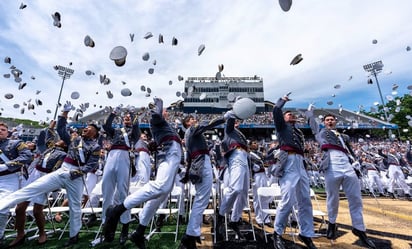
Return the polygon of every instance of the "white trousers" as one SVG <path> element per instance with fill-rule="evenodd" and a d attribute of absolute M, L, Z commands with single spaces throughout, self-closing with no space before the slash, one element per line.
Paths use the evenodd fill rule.
<path fill-rule="evenodd" d="M 174 141 L 166 155 L 166 160 L 158 165 L 156 178 L 154 181 L 150 181 L 142 187 L 127 197 L 123 203 L 126 208 L 130 209 L 146 202 L 142 210 L 139 214 L 139 220 L 141 225 L 147 226 L 161 204 L 167 197 L 173 188 L 175 177 L 179 168 L 181 157 L 181 145 Z"/>
<path fill-rule="evenodd" d="M 247 152 L 241 149 L 237 149 L 232 152 L 229 158 L 228 163 L 228 168 L 226 169 L 226 173 L 224 177 L 225 187 L 221 201 L 222 202 L 219 210 L 219 214 L 223 216 L 228 213 L 232 210 L 232 212 L 230 220 L 233 222 L 237 222 L 242 216 L 243 209 L 247 207 L 248 203 L 249 177 L 249 169 L 247 161 Z"/>
<path fill-rule="evenodd" d="M 298 214 L 298 221 L 301 229 L 300 234 L 307 237 L 314 237 L 313 216 L 313 212 L 310 194 L 309 178 L 303 164 L 303 157 L 298 154 L 289 154 L 283 175 L 283 176 L 279 178 L 279 183 L 281 190 L 281 199 L 278 206 L 274 224 L 276 233 L 282 235 L 286 226 L 289 215 L 293 209 L 293 205 L 297 204 Z"/>
<path fill-rule="evenodd" d="M 116 205 L 121 204 L 125 200 L 128 195 L 130 179 L 130 164 L 129 151 L 125 150 L 116 149 L 110 151 L 107 157 L 103 172 L 102 183 L 103 205 L 103 213 L 102 222 L 105 222 L 107 208 L 112 205 Z M 130 222 L 131 217 L 130 210 L 128 210 L 121 215 L 120 220 L 121 224 L 126 224 Z"/>
<path fill-rule="evenodd" d="M 81 228 L 81 200 L 83 189 L 83 185 L 82 176 L 73 180 L 70 179 L 70 170 L 78 170 L 79 168 L 68 163 L 65 161 L 59 169 L 40 178 L 23 188 L 3 198 L 0 205 L 0 210 L 10 207 L 22 202 L 30 200 L 34 196 L 41 194 L 45 194 L 60 188 L 64 188 L 66 189 L 69 202 L 70 214 L 69 221 L 70 219 L 70 238 L 78 234 Z"/>
<path fill-rule="evenodd" d="M 330 150 L 330 165 L 326 170 L 324 175 L 325 177 L 325 183 L 327 198 L 327 207 L 329 222 L 332 223 L 336 223 L 339 206 L 339 195 L 340 188 L 341 186 L 347 198 L 349 205 L 350 214 L 353 227 L 361 231 L 366 231 L 363 218 L 363 209 L 360 185 L 359 180 L 345 153 L 335 150 Z"/>
<path fill-rule="evenodd" d="M 186 234 L 192 236 L 196 236 L 196 237 L 201 235 L 201 227 L 203 220 L 203 211 L 208 207 L 213 181 L 212 168 L 210 158 L 208 155 L 205 155 L 205 163 L 202 172 L 202 182 L 194 185 L 196 192 L 193 203 L 186 231 Z"/>
<path fill-rule="evenodd" d="M 401 166 L 393 165 L 389 165 L 388 171 L 389 179 L 388 188 L 388 192 L 393 193 L 393 191 L 394 187 L 398 187 L 397 186 L 403 189 L 404 193 L 410 194 L 410 188 L 405 181 L 404 175 L 400 167 Z"/>
<path fill-rule="evenodd" d="M 8 205 L 4 202 L 4 198 L 14 192 L 18 190 L 19 186 L 19 175 L 18 173 L 15 173 L 7 175 L 3 176 L 0 176 L 0 207 L 1 205 L 0 212 L 0 238 L 3 238 L 4 233 L 8 218 L 9 212 L 9 208 L 11 208 L 15 206 L 13 205 Z"/>

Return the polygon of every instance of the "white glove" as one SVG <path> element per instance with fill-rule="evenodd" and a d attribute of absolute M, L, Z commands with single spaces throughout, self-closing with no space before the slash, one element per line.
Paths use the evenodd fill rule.
<path fill-rule="evenodd" d="M 291 93 L 292 92 L 289 92 L 283 96 L 282 99 L 286 101 L 291 101 L 291 99 L 289 97 Z"/>
<path fill-rule="evenodd" d="M 98 169 L 97 171 L 96 169 L 95 175 L 100 176 L 102 176 L 103 172 L 102 170 Z"/>
<path fill-rule="evenodd" d="M 352 167 L 358 170 L 360 170 L 361 166 L 359 162 L 357 161 L 356 161 L 352 163 Z"/>
<path fill-rule="evenodd" d="M 88 109 L 87 108 L 84 104 L 80 104 L 79 106 L 81 111 L 84 112 Z"/>
<path fill-rule="evenodd" d="M 224 119 L 227 120 L 231 118 L 236 118 L 235 114 L 234 114 L 233 110 L 229 110 L 231 111 L 227 111 L 224 115 Z"/>
<path fill-rule="evenodd" d="M 7 168 L 6 164 L 0 164 L 0 171 L 3 171 L 8 170 L 8 166 Z"/>
<path fill-rule="evenodd" d="M 123 106 L 122 104 L 118 106 L 113 109 L 113 113 L 118 114 L 120 114 Z"/>
<path fill-rule="evenodd" d="M 75 108 L 71 103 L 70 101 L 66 101 L 66 102 L 63 107 L 63 111 L 66 112 L 68 112 L 75 109 Z"/>
<path fill-rule="evenodd" d="M 129 113 L 134 114 L 137 112 L 136 108 L 133 106 L 128 106 L 128 108 L 127 108 Z"/>
<path fill-rule="evenodd" d="M 307 109 L 309 111 L 313 111 L 315 109 L 315 105 L 312 103 L 310 103 Z"/>

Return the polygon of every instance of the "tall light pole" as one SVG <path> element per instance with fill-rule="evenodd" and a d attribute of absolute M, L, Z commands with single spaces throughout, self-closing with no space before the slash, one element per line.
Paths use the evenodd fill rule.
<path fill-rule="evenodd" d="M 61 96 L 65 80 L 70 78 L 70 77 L 74 72 L 74 70 L 63 66 L 58 65 L 54 66 L 54 69 L 58 71 L 58 74 L 61 78 L 62 76 L 62 81 L 61 86 L 55 111 L 53 120 L 55 120 L 57 115 L 57 113 L 60 103 Z"/>
<path fill-rule="evenodd" d="M 381 100 L 381 103 L 383 107 L 385 118 L 386 122 L 389 122 L 388 114 L 387 112 L 387 108 L 385 105 L 384 98 L 383 98 L 381 90 L 377 76 L 382 70 L 384 65 L 383 65 L 382 61 L 377 61 L 372 63 L 364 65 L 363 67 L 365 71 L 370 73 L 374 76 Z M 389 128 L 388 135 L 389 133 L 389 138 L 391 139 L 392 132 Z M 368 83 L 371 84 L 373 83 L 371 79 L 370 80 L 369 78 Z"/>
<path fill-rule="evenodd" d="M 382 61 L 379 61 L 364 65 L 363 67 L 365 71 L 371 73 L 374 77 L 377 85 L 381 100 L 381 103 L 383 107 L 385 118 L 386 121 L 389 122 L 388 118 L 387 109 L 385 106 L 385 102 L 384 101 L 379 83 L 377 76 L 380 72 L 382 72 L 383 65 Z M 372 84 L 373 83 L 371 79 L 369 79 L 368 83 Z"/>

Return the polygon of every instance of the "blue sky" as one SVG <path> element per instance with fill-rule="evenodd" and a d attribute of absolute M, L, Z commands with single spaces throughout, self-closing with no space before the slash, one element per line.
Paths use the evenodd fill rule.
<path fill-rule="evenodd" d="M 376 85 L 367 84 L 367 76 L 362 66 L 381 59 L 385 67 L 378 77 L 385 100 L 387 95 L 398 96 L 411 93 L 406 87 L 412 84 L 412 51 L 406 51 L 407 46 L 412 46 L 411 16 L 412 1 L 408 0 L 362 0 L 332 1 L 328 0 L 294 1 L 289 12 L 282 11 L 277 0 L 244 0 L 232 1 L 212 0 L 204 1 L 166 0 L 112 1 L 90 0 L 55 1 L 51 0 L 23 1 L 28 7 L 19 10 L 21 2 L 10 0 L 2 0 L 0 4 L 0 100 L 2 116 L 42 120 L 53 117 L 62 80 L 54 69 L 53 65 L 69 66 L 76 71 L 65 83 L 60 101 L 70 100 L 72 91 L 80 91 L 80 98 L 71 102 L 77 107 L 83 103 L 90 103 L 85 115 L 96 111 L 101 106 L 133 105 L 138 107 L 147 105 L 154 96 L 162 97 L 167 105 L 179 99 L 174 93 L 183 89 L 184 83 L 178 80 L 178 76 L 215 76 L 219 63 L 225 66 L 223 73 L 227 76 L 260 76 L 264 79 L 265 99 L 273 101 L 290 90 L 293 101 L 287 107 L 305 107 L 313 101 L 317 108 L 327 107 L 342 108 L 357 111 L 360 105 L 366 110 L 380 100 Z M 110 51 L 117 46 L 124 46 L 128 52 L 124 67 L 117 67 L 109 58 Z M 3 74 L 9 73 L 12 64 L 23 72 L 21 79 L 28 85 L 20 91 L 13 77 L 4 78 Z M 33 103 L 39 98 L 44 104 L 20 114 L 23 103 Z M 52 14 L 57 11 L 61 14 L 61 29 L 53 26 Z M 96 43 L 94 48 L 86 47 L 83 42 L 85 35 L 90 36 Z M 293 57 L 302 53 L 303 61 L 293 66 L 289 65 Z M 99 75 L 105 75 L 111 79 L 111 83 L 107 85 L 100 84 Z M 148 97 L 140 89 L 141 84 L 151 88 L 153 93 Z M 126 87 L 132 91 L 132 96 L 124 97 L 119 93 Z M 204 52 L 198 57 L 197 50 L 202 43 L 206 46 Z M 398 84 L 397 94 L 392 95 L 392 84 Z M 158 44 L 158 34 L 164 35 L 164 44 Z M 143 61 L 142 56 L 147 51 L 150 55 L 149 61 Z M 177 47 L 170 44 L 174 36 L 179 40 Z M 11 64 L 2 63 L 5 56 L 11 57 Z M 147 39 L 143 38 L 147 32 L 152 32 L 154 37 Z M 13 93 L 14 99 L 8 99 L 3 96 L 7 93 Z M 89 69 L 96 74 L 89 77 L 84 73 Z M 109 99 L 105 91 L 111 91 L 115 97 Z M 130 40 L 129 33 L 135 33 L 134 42 Z M 154 74 L 148 74 L 148 68 L 154 68 Z M 333 87 L 338 84 L 342 86 L 338 90 Z M 333 101 L 333 105 L 328 105 L 327 101 Z M 376 38 L 377 44 L 371 43 Z"/>

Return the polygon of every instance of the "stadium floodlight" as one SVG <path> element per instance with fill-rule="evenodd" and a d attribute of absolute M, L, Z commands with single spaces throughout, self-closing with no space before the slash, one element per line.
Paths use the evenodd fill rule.
<path fill-rule="evenodd" d="M 377 61 L 363 66 L 364 70 L 374 76 L 381 100 L 384 112 L 385 118 L 386 121 L 389 122 L 388 118 L 387 109 L 386 107 L 385 109 L 385 103 L 382 94 L 381 90 L 377 76 L 382 70 L 384 65 L 383 65 L 382 61 Z M 372 79 L 368 79 L 368 84 L 373 84 Z"/>
<path fill-rule="evenodd" d="M 57 102 L 53 120 L 56 120 L 57 112 L 60 105 L 60 101 L 63 88 L 65 80 L 70 78 L 70 77 L 74 72 L 74 70 L 70 68 L 58 65 L 57 65 L 53 67 L 55 68 L 54 69 L 58 71 L 58 74 L 61 78 L 62 76 L 62 81 L 60 90 Z"/>

